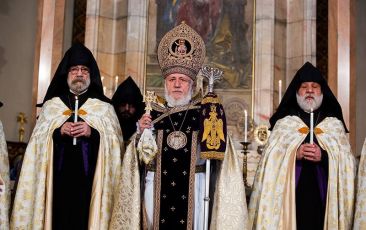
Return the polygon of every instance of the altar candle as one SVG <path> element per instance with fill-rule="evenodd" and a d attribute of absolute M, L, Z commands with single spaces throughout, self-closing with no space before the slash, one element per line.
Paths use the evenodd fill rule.
<path fill-rule="evenodd" d="M 311 107 L 310 118 L 310 144 L 313 144 L 313 139 L 314 123 L 314 115 L 313 110 Z"/>
<path fill-rule="evenodd" d="M 106 90 L 107 90 L 106 86 L 103 86 L 103 93 L 106 94 Z"/>
<path fill-rule="evenodd" d="M 117 90 L 119 77 L 117 76 L 119 75 L 115 76 L 115 92 Z"/>
<path fill-rule="evenodd" d="M 282 80 L 279 80 L 278 85 L 279 88 L 278 93 L 279 105 L 281 103 L 282 97 Z"/>
<path fill-rule="evenodd" d="M 247 125 L 248 117 L 247 110 L 244 110 L 244 142 L 247 142 Z"/>
<path fill-rule="evenodd" d="M 75 96 L 75 103 L 74 118 L 74 123 L 78 122 L 77 121 L 78 113 L 78 106 L 79 108 L 78 101 L 78 96 Z M 73 145 L 76 145 L 76 137 L 74 137 L 73 140 Z"/>

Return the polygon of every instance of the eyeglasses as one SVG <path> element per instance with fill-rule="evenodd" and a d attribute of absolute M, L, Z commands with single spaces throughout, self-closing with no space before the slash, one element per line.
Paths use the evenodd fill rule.
<path fill-rule="evenodd" d="M 70 68 L 69 71 L 70 73 L 74 75 L 78 73 L 79 71 L 80 70 L 83 75 L 84 73 L 84 75 L 89 73 L 89 68 L 88 68 L 84 66 L 74 66 Z"/>

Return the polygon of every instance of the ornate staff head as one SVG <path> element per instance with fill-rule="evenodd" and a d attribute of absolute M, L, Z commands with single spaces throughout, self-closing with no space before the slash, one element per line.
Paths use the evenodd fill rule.
<path fill-rule="evenodd" d="M 209 83 L 208 85 L 208 89 L 209 93 L 213 93 L 214 82 L 222 80 L 223 76 L 223 71 L 217 68 L 212 67 L 208 66 L 204 66 L 201 70 L 202 75 L 206 78 L 207 78 Z"/>

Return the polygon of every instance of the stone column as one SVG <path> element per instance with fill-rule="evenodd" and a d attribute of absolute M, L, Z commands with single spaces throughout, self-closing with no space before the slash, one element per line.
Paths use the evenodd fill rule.
<path fill-rule="evenodd" d="M 254 115 L 253 117 L 256 123 L 260 123 L 267 122 L 266 116 L 269 118 L 273 111 L 273 107 L 272 103 L 273 99 L 273 88 L 274 64 L 274 30 L 275 8 L 275 1 L 271 0 L 257 0 L 256 3 L 255 38 L 255 64 L 254 89 Z"/>
<path fill-rule="evenodd" d="M 127 1 L 109 0 L 88 0 L 87 7 L 85 37 L 85 44 L 93 53 L 96 58 L 102 76 L 105 93 L 107 97 L 112 97 L 118 84 L 127 77 L 124 72 L 125 54 L 124 52 L 126 45 L 125 39 L 127 15 Z"/>
<path fill-rule="evenodd" d="M 311 62 L 314 65 L 316 65 L 316 0 L 303 0 L 301 1 L 289 1 L 288 6 L 288 14 L 287 41 L 287 60 L 286 83 L 287 87 L 293 78 L 297 70 L 307 61 Z"/>
<path fill-rule="evenodd" d="M 38 0 L 38 25 L 36 38 L 34 66 L 33 79 L 33 89 L 32 108 L 35 108 L 37 103 L 43 102 L 44 97 L 59 62 L 63 54 L 62 52 L 63 42 L 64 25 L 65 1 L 59 0 Z M 32 116 L 32 124 L 36 119 L 36 110 L 34 109 Z"/>
<path fill-rule="evenodd" d="M 328 57 L 328 67 L 329 71 L 328 78 L 329 84 L 333 92 L 341 105 L 345 122 L 348 128 L 350 126 L 350 99 L 351 89 L 350 91 L 351 83 L 351 65 L 355 64 L 351 62 L 351 28 L 350 24 L 351 16 L 350 14 L 351 10 L 351 0 L 329 0 L 328 4 L 329 8 L 329 23 L 328 36 L 329 40 Z"/>
<path fill-rule="evenodd" d="M 148 1 L 144 0 L 130 0 L 128 3 L 127 31 L 126 36 L 126 51 L 125 49 L 126 57 L 125 69 L 124 71 L 125 75 L 131 75 L 135 80 L 142 92 L 143 88 L 146 74 L 146 62 L 147 36 L 148 8 Z"/>
<path fill-rule="evenodd" d="M 107 96 L 111 97 L 115 91 L 116 87 L 121 82 L 129 76 L 133 77 L 139 87 L 142 89 L 145 75 L 145 57 L 147 14 L 147 0 L 88 0 L 86 21 L 85 42 L 86 46 L 91 49 L 97 60 L 101 73 L 104 78 L 103 83 Z"/>

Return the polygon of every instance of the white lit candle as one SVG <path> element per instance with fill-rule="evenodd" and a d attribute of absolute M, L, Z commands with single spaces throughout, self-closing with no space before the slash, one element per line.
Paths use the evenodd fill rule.
<path fill-rule="evenodd" d="M 119 77 L 117 76 L 119 75 L 115 76 L 115 92 L 117 90 Z"/>
<path fill-rule="evenodd" d="M 247 125 L 248 117 L 247 110 L 244 110 L 244 142 L 247 142 L 247 134 L 248 136 L 247 131 Z"/>
<path fill-rule="evenodd" d="M 282 80 L 279 80 L 278 85 L 279 88 L 278 93 L 279 105 L 281 103 L 282 97 Z"/>
<path fill-rule="evenodd" d="M 313 110 L 311 107 L 310 118 L 310 144 L 313 144 L 313 139 L 314 123 L 314 115 Z"/>
<path fill-rule="evenodd" d="M 106 94 L 106 90 L 107 90 L 106 86 L 103 86 L 103 93 Z"/>
<path fill-rule="evenodd" d="M 74 123 L 78 122 L 77 121 L 78 113 L 78 106 L 79 108 L 78 101 L 78 96 L 75 96 L 75 103 L 74 118 Z M 73 145 L 76 145 L 76 137 L 74 137 L 73 140 Z"/>

